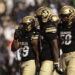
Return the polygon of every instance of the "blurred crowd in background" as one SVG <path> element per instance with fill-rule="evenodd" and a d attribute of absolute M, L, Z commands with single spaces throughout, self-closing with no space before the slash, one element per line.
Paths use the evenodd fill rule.
<path fill-rule="evenodd" d="M 47 6 L 51 8 L 54 14 L 58 15 L 59 13 L 60 8 L 65 5 L 73 5 L 71 6 L 75 7 L 75 0 L 0 0 L 0 75 L 21 75 L 20 72 L 20 70 L 18 68 L 19 64 L 18 66 L 15 62 L 15 57 L 16 59 L 15 55 L 16 54 L 11 51 L 11 45 L 14 38 L 14 34 L 15 30 L 18 26 L 21 18 L 23 18 L 23 17 L 28 15 L 35 16 L 35 10 L 41 6 Z"/>

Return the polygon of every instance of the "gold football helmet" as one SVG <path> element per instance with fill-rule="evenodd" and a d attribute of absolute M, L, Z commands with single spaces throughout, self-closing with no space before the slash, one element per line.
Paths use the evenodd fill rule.
<path fill-rule="evenodd" d="M 32 29 L 35 25 L 35 18 L 31 16 L 27 16 L 23 18 L 20 23 L 23 27 L 23 29 L 24 27 L 26 31 L 31 31 Z"/>
<path fill-rule="evenodd" d="M 53 14 L 53 15 L 50 16 L 50 21 L 53 22 L 58 22 L 59 21 L 59 17 L 58 16 Z"/>
<path fill-rule="evenodd" d="M 52 13 L 51 9 L 47 7 L 41 7 L 37 9 L 36 12 L 36 16 L 41 18 L 42 22 L 46 23 L 46 21 L 47 23 L 50 16 Z"/>
<path fill-rule="evenodd" d="M 62 7 L 60 11 L 60 15 L 69 15 L 75 11 L 75 9 L 71 6 L 67 5 L 67 6 Z"/>
<path fill-rule="evenodd" d="M 62 7 L 60 11 L 60 13 L 61 21 L 62 21 L 66 24 L 68 24 L 69 20 L 69 16 L 74 12 L 75 12 L 75 9 L 71 6 L 67 6 L 69 5 Z"/>

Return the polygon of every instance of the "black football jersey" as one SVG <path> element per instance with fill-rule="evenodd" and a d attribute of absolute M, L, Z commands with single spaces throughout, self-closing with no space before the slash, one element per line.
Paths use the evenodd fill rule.
<path fill-rule="evenodd" d="M 41 57 L 41 61 L 46 60 L 53 60 L 53 54 L 52 50 L 51 41 L 57 38 L 57 30 L 55 25 L 51 25 L 46 23 L 47 24 L 42 24 L 40 28 L 41 28 L 41 40 L 42 50 L 40 55 L 41 55 L 40 59 Z"/>
<path fill-rule="evenodd" d="M 26 61 L 31 59 L 35 59 L 35 55 L 31 41 L 35 39 L 38 39 L 39 37 L 39 32 L 36 30 L 34 30 L 28 33 L 29 32 L 23 32 L 21 29 L 17 29 L 15 32 L 14 39 L 18 41 L 20 44 L 20 49 L 19 47 L 21 54 L 21 59 L 22 61 Z"/>
<path fill-rule="evenodd" d="M 67 27 L 65 24 L 61 23 L 58 25 L 58 35 L 60 39 L 61 43 L 61 47 L 63 52 L 66 53 L 70 52 L 75 51 L 75 22 L 73 23 L 72 24 L 70 27 Z"/>

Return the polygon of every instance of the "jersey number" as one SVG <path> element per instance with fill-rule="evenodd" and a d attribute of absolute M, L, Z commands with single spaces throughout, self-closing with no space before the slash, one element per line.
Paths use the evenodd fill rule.
<path fill-rule="evenodd" d="M 23 51 L 23 57 L 27 57 L 29 52 L 29 47 L 28 46 L 24 46 Z"/>
<path fill-rule="evenodd" d="M 69 45 L 71 44 L 71 40 L 72 38 L 71 34 L 67 34 L 65 35 L 61 35 L 62 39 L 62 44 Z"/>

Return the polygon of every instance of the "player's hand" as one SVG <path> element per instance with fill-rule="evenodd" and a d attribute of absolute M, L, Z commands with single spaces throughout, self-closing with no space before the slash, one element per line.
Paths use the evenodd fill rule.
<path fill-rule="evenodd" d="M 59 74 L 63 74 L 63 72 L 60 68 L 58 63 L 54 63 L 54 69 L 56 69 L 56 70 Z"/>

